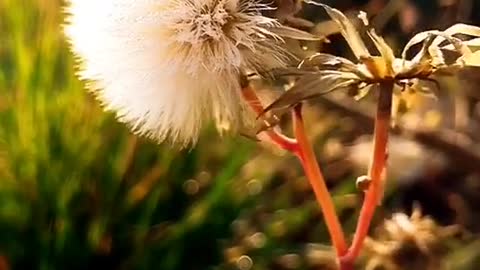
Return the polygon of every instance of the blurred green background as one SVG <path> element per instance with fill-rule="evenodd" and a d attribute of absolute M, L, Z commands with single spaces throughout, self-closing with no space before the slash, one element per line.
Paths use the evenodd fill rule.
<path fill-rule="evenodd" d="M 241 269 L 331 269 L 332 257 L 327 233 L 316 204 L 296 160 L 288 155 L 270 150 L 242 137 L 220 138 L 213 132 L 207 130 L 195 148 L 179 151 L 134 136 L 110 114 L 103 111 L 74 74 L 75 61 L 62 34 L 62 2 L 55 0 L 0 0 L 0 269 L 160 269 L 164 270 Z M 408 211 L 415 200 L 442 225 L 459 224 L 468 231 L 467 235 L 447 243 L 455 249 L 446 256 L 452 269 L 475 269 L 475 260 L 480 252 L 474 251 L 478 244 L 475 235 L 479 222 L 475 220 L 478 197 L 478 176 L 472 176 L 471 171 L 443 166 L 435 169 L 435 179 L 448 179 L 433 183 L 435 190 L 421 180 L 430 171 L 402 177 L 413 179 L 408 185 L 390 188 L 385 209 L 380 210 L 375 222 L 377 226 L 394 211 Z M 319 104 L 307 114 L 316 143 L 319 157 L 334 195 L 340 217 L 349 236 L 353 231 L 360 202 L 354 180 L 360 167 L 344 144 L 354 146 L 353 141 L 363 134 L 372 131 L 334 106 Z M 341 8 L 365 8 L 379 12 L 387 4 L 382 1 L 339 1 Z M 445 190 L 454 193 L 468 220 L 463 223 L 449 203 Z M 442 6 L 434 1 L 410 2 L 420 14 L 430 5 L 442 13 Z M 389 28 L 391 40 L 401 41 L 410 32 L 397 32 L 398 22 Z M 310 9 L 304 12 L 313 20 L 318 11 Z M 325 49 L 341 51 L 341 46 L 328 45 Z M 398 164 L 400 170 L 414 171 L 409 166 Z M 464 186 L 467 180 L 475 186 Z M 429 25 L 418 23 L 420 29 Z"/>

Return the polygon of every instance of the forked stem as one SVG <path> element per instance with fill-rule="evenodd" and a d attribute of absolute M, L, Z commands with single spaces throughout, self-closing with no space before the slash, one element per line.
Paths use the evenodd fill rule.
<path fill-rule="evenodd" d="M 383 174 L 386 168 L 387 154 L 388 135 L 390 124 L 392 103 L 393 83 L 382 83 L 380 86 L 379 96 L 375 121 L 373 149 L 373 155 L 369 171 L 369 175 L 370 182 L 360 213 L 356 230 L 352 244 L 345 256 L 341 257 L 341 262 L 346 263 L 353 263 L 359 254 L 361 250 L 364 241 L 368 233 L 371 222 L 376 208 L 380 203 L 383 196 L 384 186 L 383 179 Z"/>
<path fill-rule="evenodd" d="M 338 258 L 345 255 L 347 251 L 347 245 L 342 228 L 340 223 L 331 197 L 320 169 L 311 144 L 308 139 L 306 133 L 302 113 L 301 105 L 298 105 L 293 112 L 294 130 L 296 139 L 292 139 L 287 137 L 275 130 L 270 130 L 264 131 L 269 139 L 280 147 L 292 153 L 299 158 L 308 180 L 314 192 L 317 201 L 322 211 L 331 239 L 333 245 L 336 251 Z M 263 107 L 255 92 L 249 86 L 245 86 L 242 92 L 245 99 L 256 113 L 259 114 L 263 112 Z M 340 270 L 349 270 L 353 269 L 350 263 L 340 263 Z"/>
<path fill-rule="evenodd" d="M 268 130 L 264 131 L 269 139 L 279 147 L 293 153 L 297 156 L 299 155 L 298 145 L 295 139 L 290 138 L 284 135 L 273 129 Z M 263 106 L 260 100 L 253 89 L 249 86 L 245 86 L 242 90 L 243 97 L 258 116 L 263 112 Z"/>

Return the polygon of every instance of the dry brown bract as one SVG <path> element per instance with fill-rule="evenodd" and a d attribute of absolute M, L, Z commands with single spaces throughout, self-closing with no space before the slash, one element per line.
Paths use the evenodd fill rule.
<path fill-rule="evenodd" d="M 432 219 L 427 216 L 423 216 L 420 209 L 416 207 L 410 217 L 403 213 L 396 213 L 379 228 L 375 239 L 367 238 L 365 242 L 364 253 L 368 259 L 366 269 L 385 269 L 389 270 L 412 269 L 442 269 L 442 259 L 445 254 L 447 248 L 445 244 L 445 240 L 459 233 L 461 229 L 456 226 L 443 227 L 436 224 Z"/>
<path fill-rule="evenodd" d="M 480 41 L 480 27 L 463 24 L 456 24 L 444 31 L 432 30 L 419 33 L 410 40 L 405 47 L 400 58 L 396 58 L 390 46 L 370 27 L 365 12 L 360 12 L 359 17 L 367 29 L 366 33 L 376 47 L 379 55 L 371 55 L 359 33 L 343 13 L 338 10 L 323 4 L 307 1 L 307 3 L 322 6 L 334 22 L 338 24 L 344 37 L 356 58 L 356 63 L 344 58 L 322 53 L 318 53 L 305 60 L 296 68 L 281 70 L 278 75 L 295 75 L 300 77 L 293 87 L 287 91 L 269 106 L 265 108 L 264 112 L 289 108 L 303 101 L 340 89 L 347 89 L 353 92 L 356 99 L 360 99 L 368 94 L 372 87 L 388 83 L 395 85 L 395 93 L 400 93 L 407 89 L 411 91 L 429 91 L 428 89 L 417 87 L 417 81 L 435 81 L 431 78 L 435 75 L 447 75 L 467 66 L 480 66 Z M 407 58 L 407 54 L 412 47 L 419 44 L 422 46 L 419 52 L 411 59 Z M 446 57 L 447 53 L 454 58 Z"/>

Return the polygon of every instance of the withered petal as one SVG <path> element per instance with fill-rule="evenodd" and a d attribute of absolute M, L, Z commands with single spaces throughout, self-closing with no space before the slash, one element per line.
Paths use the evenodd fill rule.
<path fill-rule="evenodd" d="M 443 31 L 446 34 L 452 36 L 458 34 L 468 35 L 469 36 L 480 37 L 480 27 L 472 25 L 460 23 L 459 23 L 450 27 Z"/>
<path fill-rule="evenodd" d="M 367 33 L 380 53 L 384 62 L 385 66 L 386 75 L 390 77 L 394 77 L 394 72 L 393 65 L 395 58 L 393 51 L 390 47 L 381 36 L 377 35 L 374 29 L 372 27 Z"/>
<path fill-rule="evenodd" d="M 360 35 L 354 26 L 344 14 L 340 11 L 336 9 L 332 8 L 327 5 L 310 0 L 304 0 L 305 3 L 323 7 L 326 11 L 329 16 L 340 26 L 340 31 L 342 35 L 345 39 L 349 45 L 357 59 L 359 60 L 363 57 L 367 57 L 371 55 L 370 54 L 367 48 Z"/>

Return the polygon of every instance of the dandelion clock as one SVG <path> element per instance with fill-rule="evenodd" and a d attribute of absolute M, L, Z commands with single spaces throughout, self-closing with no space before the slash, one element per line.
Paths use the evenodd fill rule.
<path fill-rule="evenodd" d="M 281 26 L 275 19 L 263 17 L 261 11 L 270 7 L 253 0 L 71 0 L 66 4 L 67 19 L 65 30 L 73 51 L 79 57 L 79 76 L 88 82 L 88 86 L 108 110 L 115 112 L 119 120 L 129 125 L 135 132 L 152 138 L 160 142 L 165 140 L 175 144 L 185 146 L 196 142 L 201 127 L 213 121 L 220 130 L 236 130 L 251 124 L 256 117 L 243 100 L 239 78 L 246 70 L 257 72 L 284 67 L 291 58 L 282 47 L 283 41 L 279 34 L 293 33 L 301 36 L 300 31 Z"/>

